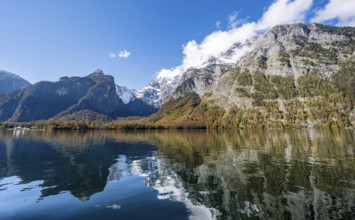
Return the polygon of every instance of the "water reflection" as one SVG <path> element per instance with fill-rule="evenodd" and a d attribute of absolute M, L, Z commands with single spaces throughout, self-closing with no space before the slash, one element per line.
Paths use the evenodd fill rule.
<path fill-rule="evenodd" d="M 179 135 L 179 138 L 173 138 L 174 134 L 161 136 L 159 149 L 171 159 L 171 166 L 182 179 L 186 188 L 191 189 L 190 195 L 197 201 L 202 203 L 209 207 L 214 207 L 221 211 L 221 218 L 226 219 L 258 217 L 262 218 L 283 219 L 287 218 L 300 219 L 326 219 L 353 218 L 355 214 L 355 169 L 353 165 L 355 161 L 354 133 L 350 131 L 330 131 L 301 130 L 292 132 L 276 131 L 267 132 L 247 131 L 225 133 L 195 134 L 187 134 Z"/>
<path fill-rule="evenodd" d="M 189 211 L 190 213 L 189 219 L 215 219 L 218 211 L 212 208 L 207 208 L 203 205 L 195 204 L 189 199 L 188 194 L 184 188 L 182 183 L 176 174 L 168 165 L 163 157 L 156 152 L 151 156 L 140 159 L 134 158 L 130 158 L 121 154 L 117 160 L 117 163 L 110 167 L 110 173 L 108 177 L 108 181 L 119 181 L 122 176 L 129 175 L 146 177 L 145 186 L 155 189 L 157 192 L 157 198 L 160 200 L 168 199 L 169 200 L 183 203 Z"/>
<path fill-rule="evenodd" d="M 272 131 L 244 131 L 234 132 L 183 131 L 179 132 L 42 132 L 25 131 L 15 136 L 7 132 L 0 134 L 0 216 L 44 218 L 49 216 L 61 218 L 66 217 L 86 218 L 103 215 L 107 218 L 173 219 L 211 219 L 215 218 L 224 219 L 254 218 L 277 219 L 291 218 L 296 219 L 326 219 L 353 218 L 355 214 L 355 144 L 355 133 L 349 130 L 329 131 L 322 130 Z M 72 207 L 66 212 L 55 212 L 53 207 L 68 207 Z M 140 209 L 141 216 L 135 209 Z M 12 207 L 16 203 L 17 208 Z"/>
<path fill-rule="evenodd" d="M 216 210 L 197 204 L 193 204 L 189 199 L 178 176 L 169 168 L 164 159 L 155 146 L 135 139 L 129 140 L 121 140 L 111 133 L 47 133 L 41 132 L 39 133 L 30 133 L 20 136 L 12 136 L 7 133 L 2 134 L 0 144 L 1 153 L 0 206 L 0 217 L 7 219 L 22 218 L 45 219 L 49 216 L 60 219 L 65 218 L 80 219 L 93 218 L 102 214 L 107 219 L 114 219 L 118 217 L 132 219 L 212 219 L 216 214 Z M 59 211 L 57 207 L 64 208 L 65 212 Z M 113 210 L 120 213 L 111 213 Z"/>

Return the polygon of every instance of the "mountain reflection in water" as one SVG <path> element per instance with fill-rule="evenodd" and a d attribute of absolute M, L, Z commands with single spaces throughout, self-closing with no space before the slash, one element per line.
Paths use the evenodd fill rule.
<path fill-rule="evenodd" d="M 299 219 L 326 219 L 353 218 L 355 214 L 355 144 L 355 132 L 347 130 L 331 131 L 319 130 L 307 130 L 285 131 L 278 130 L 260 131 L 244 131 L 230 132 L 206 131 L 163 131 L 141 132 L 41 132 L 27 131 L 19 133 L 4 132 L 0 134 L 0 219 L 24 218 L 28 219 L 67 218 L 77 219 L 96 218 L 115 219 L 119 218 L 144 219 L 237 219 L 241 218 L 282 219 L 288 218 Z"/>

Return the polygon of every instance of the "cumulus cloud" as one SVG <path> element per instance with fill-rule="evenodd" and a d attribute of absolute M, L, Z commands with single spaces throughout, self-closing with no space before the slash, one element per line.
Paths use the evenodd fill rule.
<path fill-rule="evenodd" d="M 131 54 L 131 52 L 127 50 L 123 50 L 117 53 L 115 53 L 113 52 L 109 53 L 109 57 L 113 59 L 120 58 L 128 58 Z"/>
<path fill-rule="evenodd" d="M 307 11 L 312 7 L 312 0 L 275 0 L 267 9 L 259 20 L 255 22 L 242 23 L 238 23 L 238 13 L 234 12 L 229 18 L 229 26 L 232 28 L 225 31 L 217 30 L 204 38 L 200 44 L 194 40 L 190 41 L 183 48 L 183 54 L 184 56 L 182 64 L 178 67 L 170 69 L 164 69 L 159 72 L 158 77 L 175 76 L 181 74 L 189 68 L 194 67 L 203 67 L 211 57 L 220 58 L 222 54 L 232 47 L 235 43 L 241 43 L 250 38 L 256 36 L 258 32 L 266 30 L 278 24 L 285 24 L 299 22 L 303 22 Z M 248 50 L 248 48 L 241 48 L 241 49 L 232 54 L 231 62 L 235 62 L 243 56 Z"/>
<path fill-rule="evenodd" d="M 299 22 L 303 22 L 305 17 L 306 12 L 309 10 L 312 5 L 313 1 L 311 0 L 296 0 L 292 1 L 288 0 L 278 0 L 273 3 L 263 15 L 261 19 L 259 20 L 258 29 L 267 29 L 276 25 L 281 24 L 286 24 Z"/>
<path fill-rule="evenodd" d="M 158 74 L 158 78 L 163 78 L 172 79 L 178 75 L 180 75 L 184 70 L 183 71 L 182 66 L 179 66 L 174 68 L 168 69 L 162 69 Z"/>
<path fill-rule="evenodd" d="M 127 50 L 123 50 L 119 52 L 118 56 L 121 58 L 128 58 L 131 54 L 131 52 Z"/>
<path fill-rule="evenodd" d="M 184 69 L 191 67 L 201 67 L 207 61 L 212 57 L 218 57 L 224 52 L 231 48 L 235 43 L 243 41 L 247 39 L 256 34 L 255 29 L 255 23 L 243 24 L 240 28 L 236 28 L 229 31 L 217 31 L 207 36 L 200 44 L 193 40 L 189 42 L 184 46 L 183 53 L 184 54 L 183 65 Z"/>
<path fill-rule="evenodd" d="M 325 7 L 320 9 L 315 13 L 315 17 L 310 20 L 313 22 L 323 22 L 335 19 L 338 21 L 337 25 L 346 26 L 355 26 L 355 0 L 329 0 L 329 1 L 325 6 Z"/>
<path fill-rule="evenodd" d="M 355 17 L 350 19 L 344 20 L 339 21 L 337 25 L 340 26 L 355 26 Z"/>

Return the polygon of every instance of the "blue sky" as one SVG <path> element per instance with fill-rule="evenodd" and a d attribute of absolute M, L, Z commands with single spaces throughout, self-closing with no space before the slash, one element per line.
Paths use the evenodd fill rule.
<path fill-rule="evenodd" d="M 43 80 L 56 81 L 62 76 L 84 76 L 99 68 L 103 69 L 106 74 L 111 74 L 119 84 L 124 84 L 131 88 L 140 88 L 156 77 L 157 73 L 164 68 L 170 68 L 181 65 L 185 56 L 183 47 L 193 40 L 198 44 L 211 34 L 217 31 L 221 32 L 230 30 L 251 22 L 258 21 L 268 10 L 269 6 L 279 1 L 288 4 L 293 1 L 281 0 L 247 0 L 99 0 L 34 0 L 30 1 L 20 0 L 0 0 L 0 52 L 0 69 L 18 74 L 33 83 Z M 306 22 L 314 21 L 331 24 L 352 23 L 355 15 L 350 11 L 348 16 L 344 18 L 339 16 L 345 12 L 340 11 L 335 17 L 325 9 L 331 2 L 348 4 L 352 4 L 353 0 L 321 0 L 317 1 L 307 0 L 295 0 L 311 3 L 302 19 Z M 322 14 L 318 14 L 320 10 L 326 11 Z"/>

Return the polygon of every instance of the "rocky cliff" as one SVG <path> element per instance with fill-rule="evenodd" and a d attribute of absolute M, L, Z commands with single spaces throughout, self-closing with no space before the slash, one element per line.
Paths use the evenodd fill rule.
<path fill-rule="evenodd" d="M 0 121 L 28 121 L 52 119 L 72 119 L 105 120 L 114 119 L 118 117 L 146 115 L 152 112 L 154 108 L 145 104 L 141 101 L 137 100 L 131 105 L 125 104 L 116 93 L 116 87 L 113 77 L 108 75 L 104 75 L 102 70 L 98 70 L 93 73 L 85 77 L 62 77 L 58 82 L 40 82 L 28 87 L 28 88 L 1 95 L 0 96 Z M 132 105 L 139 106 L 136 108 L 132 108 Z"/>
<path fill-rule="evenodd" d="M 168 97 L 166 106 L 162 109 L 170 108 L 169 113 L 178 115 L 176 119 L 166 120 L 170 115 L 161 116 L 156 123 L 163 120 L 164 123 L 191 124 L 202 127 L 208 120 L 208 126 L 225 127 L 314 127 L 324 126 L 339 127 L 355 127 L 354 95 L 355 91 L 355 27 L 336 27 L 317 24 L 293 24 L 291 25 L 280 25 L 252 39 L 237 43 L 222 56 L 229 57 L 241 48 L 247 52 L 237 62 L 233 64 L 214 59 L 204 68 L 190 69 L 183 74 L 174 92 Z M 190 97 L 196 97 L 190 93 L 196 94 L 199 98 L 199 103 L 193 98 L 195 105 L 183 113 L 181 109 L 170 109 L 178 103 Z M 210 120 L 202 119 L 201 115 Z"/>

